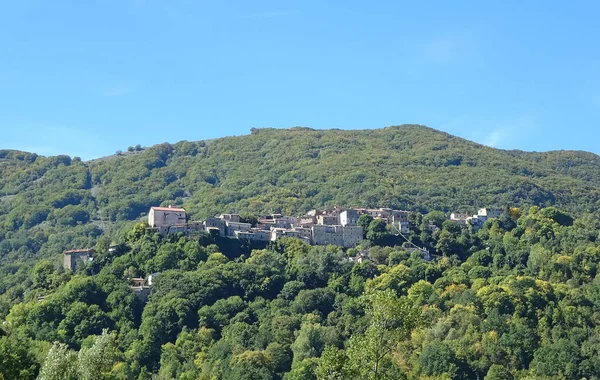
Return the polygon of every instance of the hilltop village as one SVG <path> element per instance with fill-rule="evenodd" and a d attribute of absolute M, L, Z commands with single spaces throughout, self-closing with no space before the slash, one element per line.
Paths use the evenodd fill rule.
<path fill-rule="evenodd" d="M 359 225 L 359 218 L 363 215 L 367 215 L 374 219 L 382 220 L 393 229 L 402 234 L 410 234 L 409 211 L 395 210 L 388 208 L 369 209 L 365 208 L 349 208 L 345 209 L 336 207 L 319 210 L 312 210 L 301 216 L 297 217 L 274 214 L 258 218 L 254 223 L 245 220 L 238 214 L 223 214 L 200 221 L 188 222 L 185 209 L 172 206 L 167 207 L 151 207 L 148 217 L 149 230 L 157 232 L 162 235 L 173 233 L 189 233 L 193 231 L 203 231 L 216 234 L 222 237 L 227 237 L 260 241 L 275 241 L 281 237 L 294 237 L 314 245 L 336 245 L 346 248 L 354 247 L 363 240 L 363 227 Z M 478 210 L 478 214 L 474 215 L 455 213 L 450 214 L 450 220 L 462 225 L 470 225 L 475 229 L 480 228 L 487 219 L 499 217 L 505 210 L 492 208 L 483 208 Z M 435 231 L 436 225 L 429 225 L 428 229 Z"/>
<path fill-rule="evenodd" d="M 312 245 L 335 245 L 345 248 L 356 247 L 364 238 L 363 227 L 359 225 L 359 218 L 364 215 L 384 221 L 393 233 L 407 236 L 411 231 L 409 216 L 411 212 L 386 208 L 371 209 L 367 208 L 344 208 L 334 207 L 320 210 L 314 209 L 299 217 L 285 216 L 281 214 L 272 214 L 249 221 L 244 219 L 238 214 L 223 214 L 208 218 L 204 221 L 188 221 L 186 209 L 171 205 L 167 207 L 151 207 L 148 214 L 147 230 L 163 235 L 179 233 L 190 234 L 196 232 L 204 232 L 218 236 L 264 242 L 271 242 L 283 237 L 293 237 Z M 476 215 L 457 213 L 450 214 L 450 220 L 464 226 L 470 226 L 477 231 L 487 219 L 497 218 L 505 212 L 501 208 L 481 208 Z M 94 254 L 92 249 L 67 250 L 63 254 L 64 269 L 76 270 L 78 262 L 91 261 Z M 426 228 L 433 233 L 438 227 L 430 223 Z M 118 248 L 110 246 L 109 252 Z"/>

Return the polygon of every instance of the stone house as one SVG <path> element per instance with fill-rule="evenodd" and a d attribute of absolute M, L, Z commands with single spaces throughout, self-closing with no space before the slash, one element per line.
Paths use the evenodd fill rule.
<path fill-rule="evenodd" d="M 270 231 L 271 233 L 271 241 L 275 241 L 279 238 L 284 237 L 291 237 L 300 239 L 310 243 L 312 235 L 312 230 L 308 228 L 297 227 L 292 229 L 280 228 L 274 228 Z"/>
<path fill-rule="evenodd" d="M 352 247 L 359 243 L 362 241 L 363 235 L 362 227 L 358 226 L 327 225 L 314 225 L 312 228 L 312 242 L 317 245 L 325 245 L 329 244 L 336 245 L 346 248 Z"/>
<path fill-rule="evenodd" d="M 343 245 L 342 246 L 346 248 L 355 246 L 360 243 L 363 239 L 363 228 L 360 226 L 351 226 L 342 226 Z"/>
<path fill-rule="evenodd" d="M 252 227 L 250 223 L 246 223 L 236 222 L 227 221 L 225 222 L 226 228 L 226 235 L 229 236 L 235 236 L 235 232 L 238 231 L 247 232 L 245 231 L 250 231 L 251 227 Z"/>
<path fill-rule="evenodd" d="M 242 231 L 238 230 L 234 232 L 236 238 L 240 239 L 244 239 L 256 241 L 264 241 L 266 242 L 271 240 L 271 231 L 265 230 L 253 229 L 249 231 Z"/>
<path fill-rule="evenodd" d="M 408 211 L 398 210 L 392 210 L 391 213 L 391 221 L 395 223 L 398 223 L 409 222 L 409 213 Z"/>
<path fill-rule="evenodd" d="M 186 224 L 186 213 L 185 209 L 176 207 L 172 206 L 166 207 L 151 207 L 148 216 L 148 222 L 149 226 L 153 228 L 158 227 L 164 227 L 178 225 L 182 225 Z"/>
<path fill-rule="evenodd" d="M 212 231 L 218 231 L 219 236 L 224 237 L 225 235 L 226 227 L 225 222 L 221 219 L 213 217 L 211 217 L 206 219 L 204 223 L 204 227 L 205 231 L 210 233 Z"/>
<path fill-rule="evenodd" d="M 470 215 L 466 213 L 451 213 L 450 218 L 450 220 L 454 222 L 459 224 L 464 225 L 467 223 L 467 219 L 470 218 Z"/>
<path fill-rule="evenodd" d="M 83 265 L 92 259 L 94 253 L 94 249 L 81 249 L 77 250 L 69 250 L 63 252 L 63 264 L 64 268 L 76 272 L 78 264 Z"/>
<path fill-rule="evenodd" d="M 409 234 L 410 232 L 410 223 L 407 221 L 400 221 L 398 223 L 400 231 L 403 234 Z"/>
<path fill-rule="evenodd" d="M 219 214 L 219 219 L 226 221 L 228 221 L 238 223 L 241 221 L 241 218 L 239 214 L 221 214 L 220 216 Z"/>
<path fill-rule="evenodd" d="M 318 215 L 317 218 L 317 224 L 320 225 L 337 225 L 338 223 L 338 217 L 333 215 Z"/>

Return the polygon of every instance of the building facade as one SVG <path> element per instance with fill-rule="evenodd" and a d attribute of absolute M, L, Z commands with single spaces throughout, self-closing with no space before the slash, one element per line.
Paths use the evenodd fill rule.
<path fill-rule="evenodd" d="M 246 232 L 251 230 L 251 224 L 249 223 L 233 222 L 227 221 L 225 222 L 226 228 L 226 235 L 229 236 L 235 236 L 236 231 Z"/>
<path fill-rule="evenodd" d="M 63 252 L 63 264 L 64 268 L 70 270 L 74 272 L 77 270 L 78 265 L 84 265 L 93 257 L 94 251 L 93 249 L 81 249 L 79 250 L 69 250 Z"/>
<path fill-rule="evenodd" d="M 348 209 L 341 212 L 339 216 L 339 223 L 343 226 L 349 226 L 347 225 L 353 226 L 357 225 L 360 216 L 358 212 L 352 209 Z"/>
<path fill-rule="evenodd" d="M 179 208 L 172 206 L 167 207 L 151 207 L 148 216 L 148 223 L 150 227 L 164 227 L 178 225 L 182 225 L 186 224 L 186 212 L 183 208 Z"/>

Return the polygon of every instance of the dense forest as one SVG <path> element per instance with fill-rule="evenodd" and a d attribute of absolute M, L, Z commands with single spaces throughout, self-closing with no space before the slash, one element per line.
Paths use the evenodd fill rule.
<path fill-rule="evenodd" d="M 199 142 L 168 143 L 87 162 L 66 156 L 44 157 L 17 151 L 0 151 L 0 379 L 417 379 L 548 379 L 598 378 L 600 371 L 600 335 L 599 218 L 600 157 L 582 152 L 531 153 L 495 150 L 418 125 L 363 131 L 316 131 L 305 128 L 253 130 L 250 135 Z M 319 206 L 382 206 L 412 210 L 410 241 L 429 248 L 435 259 L 426 261 L 373 222 L 366 231 L 367 240 L 359 247 L 345 251 L 335 246 L 315 247 L 290 238 L 261 247 L 203 234 L 160 236 L 148 233 L 140 222 L 150 206 L 170 203 L 184 206 L 195 220 L 224 211 L 255 215 L 273 212 L 297 214 Z M 506 207 L 510 212 L 474 231 L 444 219 L 449 211 L 473 211 L 480 206 Z M 94 247 L 99 255 L 75 273 L 64 272 L 58 258 L 64 249 Z M 161 272 L 145 305 L 134 295 L 126 279 Z M 350 261 L 358 252 L 368 252 L 369 260 Z M 434 233 L 425 228 L 430 222 L 439 226 Z M 108 245 L 118 245 L 119 249 L 109 252 Z"/>

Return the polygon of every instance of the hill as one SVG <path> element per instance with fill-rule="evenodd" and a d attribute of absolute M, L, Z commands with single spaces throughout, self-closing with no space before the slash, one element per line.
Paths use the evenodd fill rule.
<path fill-rule="evenodd" d="M 194 217 L 200 218 L 219 212 L 275 212 L 296 213 L 320 206 L 382 206 L 418 210 L 462 211 L 485 205 L 555 205 L 572 212 L 596 211 L 599 207 L 600 157 L 590 153 L 569 151 L 534 153 L 493 149 L 422 126 L 406 125 L 375 130 L 346 131 L 340 130 L 315 130 L 299 127 L 286 130 L 270 129 L 254 129 L 250 135 L 217 139 L 208 143 L 183 141 L 175 144 L 164 143 L 147 149 L 139 154 L 84 162 L 64 156 L 47 158 L 24 152 L 0 151 L 0 195 L 4 214 L 2 224 L 13 230 L 23 225 L 30 228 L 58 214 L 69 214 L 68 224 L 99 219 L 108 221 L 129 220 L 139 217 L 152 205 L 173 202 L 184 205 Z"/>
<path fill-rule="evenodd" d="M 7 150 L 0 151 L 0 273 L 16 273 L 23 259 L 54 255 L 65 249 L 91 246 L 104 231 L 144 215 L 151 205 L 174 203 L 184 206 L 194 220 L 222 212 L 233 212 L 258 214 L 274 212 L 294 214 L 321 206 L 383 206 L 411 210 L 472 211 L 481 206 L 501 206 L 554 205 L 576 215 L 600 209 L 600 157 L 590 153 L 567 151 L 539 153 L 498 150 L 475 143 L 423 126 L 404 125 L 374 130 L 315 130 L 299 127 L 288 129 L 253 129 L 250 135 L 222 138 L 209 141 L 165 143 L 131 154 L 85 162 L 68 156 L 45 157 L 30 153 Z M 0 294 L 4 286 L 0 280 Z"/>
<path fill-rule="evenodd" d="M 461 379 L 594 378 L 599 372 L 600 258 L 598 210 L 598 156 L 582 152 L 531 153 L 493 149 L 421 126 L 402 126 L 369 131 L 316 131 L 305 128 L 253 130 L 250 135 L 199 142 L 166 143 L 131 153 L 87 162 L 66 156 L 44 157 L 17 151 L 0 151 L 0 378 L 43 379 L 151 379 L 303 379 L 430 378 Z M 424 211 L 474 210 L 478 206 L 523 206 L 488 222 L 476 231 L 445 219 L 439 211 L 423 216 L 412 214 L 410 238 L 436 255 L 432 261 L 397 244 L 377 219 L 369 224 L 365 242 L 346 251 L 336 246 L 310 246 L 297 239 L 284 238 L 264 246 L 207 234 L 159 236 L 135 222 L 153 205 L 171 203 L 183 204 L 196 219 L 219 212 L 263 213 L 277 211 L 293 214 L 318 206 L 386 206 Z M 96 247 L 93 261 L 66 272 L 56 259 L 64 248 Z"/>

